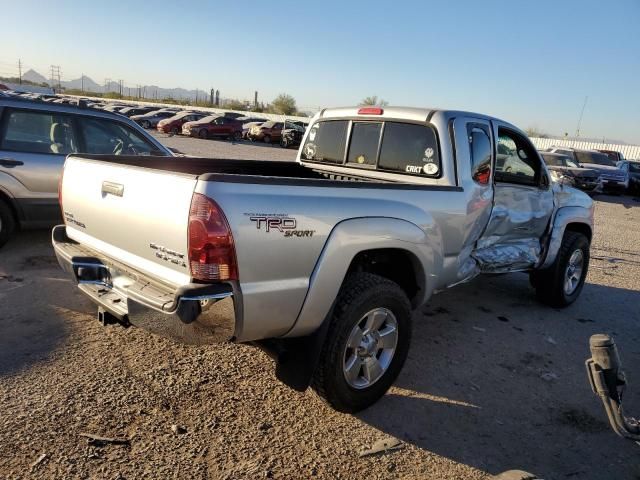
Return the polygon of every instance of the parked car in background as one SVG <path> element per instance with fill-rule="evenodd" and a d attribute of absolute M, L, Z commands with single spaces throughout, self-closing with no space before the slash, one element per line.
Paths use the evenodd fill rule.
<path fill-rule="evenodd" d="M 204 114 L 191 111 L 184 111 L 178 113 L 171 117 L 158 121 L 157 128 L 158 132 L 169 134 L 170 133 L 176 135 L 182 131 L 182 127 L 185 123 L 199 120 L 205 117 Z"/>
<path fill-rule="evenodd" d="M 640 161 L 629 161 L 625 160 L 617 163 L 619 168 L 627 173 L 629 177 L 629 186 L 627 191 L 631 194 L 640 195 Z"/>
<path fill-rule="evenodd" d="M 253 126 L 250 130 L 247 136 L 252 141 L 262 141 L 265 143 L 279 142 L 280 140 L 283 127 L 283 122 L 267 121 L 260 125 Z"/>
<path fill-rule="evenodd" d="M 130 106 L 120 110 L 118 113 L 125 116 L 130 118 L 135 115 L 143 115 L 153 111 L 158 111 L 157 107 L 145 106 L 139 107 L 141 106 Z"/>
<path fill-rule="evenodd" d="M 142 115 L 135 115 L 130 118 L 141 126 L 146 129 L 151 128 L 155 128 L 160 120 L 174 116 L 177 112 L 173 110 L 160 110 L 152 111 Z"/>
<path fill-rule="evenodd" d="M 602 183 L 600 176 L 596 170 L 582 167 L 565 155 L 557 153 L 541 152 L 540 153 L 548 168 L 552 179 L 557 182 L 577 188 L 591 194 L 596 193 L 602 190 Z"/>
<path fill-rule="evenodd" d="M 246 115 L 242 113 L 232 112 L 224 112 L 223 115 L 224 117 L 231 118 L 235 119 L 244 117 Z"/>
<path fill-rule="evenodd" d="M 123 155 L 154 155 L 169 156 L 173 153 L 127 118 L 117 114 L 89 108 L 14 97 L 0 98 L 0 201 L 0 245 L 4 244 L 16 229 L 46 227 L 60 221 L 60 208 L 58 202 L 58 185 L 66 155 L 76 153 Z M 66 222 L 73 222 L 74 218 L 68 218 Z"/>
<path fill-rule="evenodd" d="M 130 107 L 130 105 L 120 104 L 111 104 L 104 107 L 103 110 L 111 112 L 117 112 L 122 109 Z"/>
<path fill-rule="evenodd" d="M 282 130 L 281 134 L 280 145 L 284 148 L 288 148 L 295 147 L 299 146 L 301 142 L 305 132 L 299 128 L 289 128 Z"/>
<path fill-rule="evenodd" d="M 616 165 L 607 155 L 596 150 L 587 150 L 565 147 L 553 147 L 545 150 L 552 153 L 557 153 L 565 155 L 583 168 L 589 168 L 597 171 L 601 178 L 603 183 L 603 192 L 625 193 L 629 185 L 629 179 L 628 174 L 616 167 Z"/>
<path fill-rule="evenodd" d="M 257 120 L 249 121 L 245 123 L 243 123 L 242 128 L 242 137 L 243 139 L 247 139 L 250 131 L 253 126 L 259 126 L 266 122 L 266 118 L 261 120 Z"/>
<path fill-rule="evenodd" d="M 229 139 L 238 141 L 242 139 L 242 123 L 236 119 L 218 115 L 211 115 L 196 121 L 184 123 L 182 127 L 182 134 L 185 135 L 205 139 L 217 137 L 224 137 Z"/>
<path fill-rule="evenodd" d="M 625 160 L 624 156 L 621 152 L 612 150 L 600 149 L 596 151 L 606 154 L 614 164 L 618 164 L 617 163 Z"/>

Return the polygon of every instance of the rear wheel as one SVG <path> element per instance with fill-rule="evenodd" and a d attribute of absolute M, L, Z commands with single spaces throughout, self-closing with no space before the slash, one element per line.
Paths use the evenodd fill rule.
<path fill-rule="evenodd" d="M 573 231 L 565 231 L 561 246 L 556 259 L 551 267 L 543 270 L 531 272 L 530 277 L 531 284 L 535 287 L 538 299 L 544 303 L 556 307 L 565 307 L 573 303 L 579 296 L 588 272 L 590 249 L 589 239 L 584 235 Z"/>
<path fill-rule="evenodd" d="M 206 129 L 201 129 L 198 133 L 198 137 L 202 139 L 207 139 L 208 137 L 208 133 Z"/>
<path fill-rule="evenodd" d="M 148 120 L 144 120 L 141 122 L 141 126 L 146 129 L 150 128 L 150 122 Z"/>
<path fill-rule="evenodd" d="M 263 138 L 264 143 L 269 144 L 271 143 L 271 136 L 269 135 L 265 135 Z"/>
<path fill-rule="evenodd" d="M 395 283 L 382 277 L 367 273 L 359 273 L 348 276 L 340 291 L 318 365 L 312 380 L 312 386 L 318 395 L 339 412 L 356 412 L 370 406 L 382 397 L 395 380 L 407 357 L 411 334 L 411 308 L 406 293 Z"/>
<path fill-rule="evenodd" d="M 171 129 L 171 133 L 174 135 L 178 135 L 179 133 L 179 129 L 178 127 L 174 127 Z"/>
<path fill-rule="evenodd" d="M 16 225 L 12 210 L 6 202 L 0 199 L 0 247 L 4 245 L 8 240 L 15 230 Z"/>
<path fill-rule="evenodd" d="M 229 137 L 229 140 L 238 142 L 242 140 L 242 133 L 238 131 L 234 131 Z"/>

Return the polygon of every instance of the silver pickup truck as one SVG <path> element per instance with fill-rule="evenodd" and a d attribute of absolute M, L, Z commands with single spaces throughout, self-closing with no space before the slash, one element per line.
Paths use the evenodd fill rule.
<path fill-rule="evenodd" d="M 499 119 L 467 112 L 408 108 L 326 108 L 314 117 L 302 141 L 296 163 L 207 159 L 72 155 L 67 158 L 60 189 L 65 224 L 53 229 L 53 244 L 60 265 L 73 276 L 81 290 L 97 305 L 101 321 L 133 325 L 187 343 L 239 342 L 256 344 L 276 357 L 276 377 L 300 391 L 311 385 L 335 409 L 351 412 L 366 408 L 383 395 L 396 378 L 406 358 L 411 339 L 411 312 L 425 304 L 433 293 L 467 281 L 482 273 L 528 272 L 540 300 L 560 308 L 571 304 L 579 295 L 587 274 L 593 218 L 592 199 L 574 188 L 553 184 L 539 154 L 521 130 Z"/>

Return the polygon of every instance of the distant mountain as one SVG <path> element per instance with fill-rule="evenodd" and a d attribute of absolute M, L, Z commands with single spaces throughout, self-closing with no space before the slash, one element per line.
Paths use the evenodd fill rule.
<path fill-rule="evenodd" d="M 61 84 L 64 88 L 73 89 L 83 89 L 90 92 L 103 92 L 103 85 L 98 84 L 90 78 L 86 76 L 80 78 L 69 81 L 62 81 Z"/>
<path fill-rule="evenodd" d="M 166 88 L 153 85 L 140 86 L 140 96 L 149 99 L 155 99 L 170 98 L 184 100 L 189 100 L 202 99 L 209 96 L 209 93 L 201 90 L 189 90 L 182 88 Z M 94 92 L 98 93 L 113 92 L 120 92 L 120 86 L 118 82 L 112 81 L 106 84 L 100 84 L 96 82 L 88 76 L 66 81 L 64 80 L 60 82 L 61 86 L 66 89 L 84 89 L 87 93 Z M 52 84 L 51 80 L 34 70 L 30 69 L 23 74 L 23 79 L 38 83 L 43 83 Z M 123 95 L 127 95 L 138 96 L 138 87 L 123 87 Z"/>
<path fill-rule="evenodd" d="M 187 90 L 183 88 L 166 88 L 155 85 L 140 85 L 140 96 L 149 99 L 173 98 L 177 100 L 199 100 L 205 97 L 209 97 L 209 93 L 202 90 Z M 77 78 L 73 80 L 64 80 L 59 83 L 63 88 L 70 89 L 82 89 L 88 93 L 94 92 L 98 93 L 113 92 L 120 92 L 120 83 L 111 80 L 107 85 L 98 83 L 86 75 L 82 78 Z M 51 84 L 51 80 L 34 70 L 27 70 L 21 77 L 32 82 Z M 122 94 L 136 96 L 138 95 L 138 87 L 123 87 Z"/>
<path fill-rule="evenodd" d="M 22 76 L 23 79 L 26 80 L 36 83 L 49 83 L 49 80 L 45 77 L 39 73 L 34 70 L 30 69 L 29 68 Z"/>

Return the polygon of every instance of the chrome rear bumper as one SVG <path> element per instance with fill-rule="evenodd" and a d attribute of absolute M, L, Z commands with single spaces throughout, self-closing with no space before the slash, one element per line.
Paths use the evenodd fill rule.
<path fill-rule="evenodd" d="M 77 243 L 67 237 L 65 225 L 58 225 L 52 230 L 52 242 L 58 262 L 63 270 L 70 274 L 82 292 L 88 296 L 96 305 L 125 324 L 130 324 L 182 343 L 195 344 L 210 344 L 234 340 L 237 316 L 232 284 L 190 284 L 176 290 L 156 282 L 106 256 Z"/>

